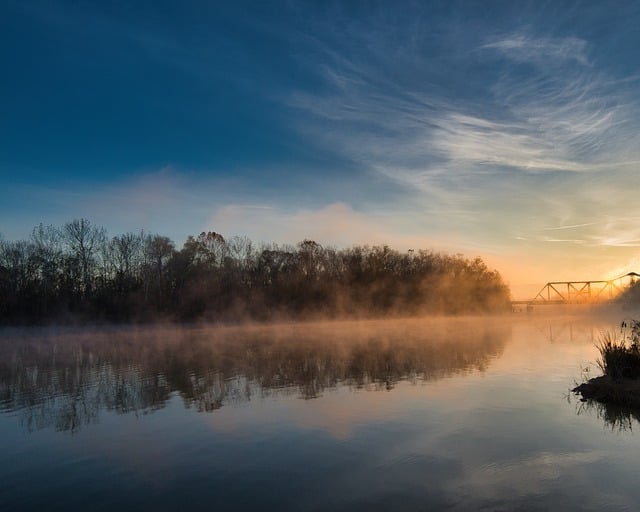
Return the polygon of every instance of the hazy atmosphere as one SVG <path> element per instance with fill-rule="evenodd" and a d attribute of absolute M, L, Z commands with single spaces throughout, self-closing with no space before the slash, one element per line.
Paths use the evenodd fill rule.
<path fill-rule="evenodd" d="M 635 199 L 636 169 L 640 160 L 640 97 L 638 60 L 640 7 L 634 2 L 419 2 L 185 2 L 7 2 L 0 7 L 0 62 L 6 71 L 0 84 L 0 231 L 6 239 L 24 239 L 37 223 L 57 224 L 84 217 L 116 234 L 138 229 L 163 233 L 180 244 L 191 234 L 209 230 L 259 241 L 295 244 L 306 238 L 324 245 L 387 244 L 398 250 L 425 248 L 481 257 L 500 272 L 516 294 L 522 285 L 558 280 L 607 278 L 638 268 L 639 208 Z"/>
<path fill-rule="evenodd" d="M 0 503 L 1 512 L 142 511 L 414 512 L 418 511 L 635 510 L 640 500 L 637 432 L 640 428 L 640 125 L 640 1 L 252 1 L 0 0 Z"/>

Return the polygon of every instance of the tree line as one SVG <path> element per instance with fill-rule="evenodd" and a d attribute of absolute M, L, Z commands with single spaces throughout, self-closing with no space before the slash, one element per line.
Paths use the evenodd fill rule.
<path fill-rule="evenodd" d="M 0 320 L 3 324 L 78 321 L 149 321 L 159 319 L 186 321 L 201 319 L 213 321 L 234 321 L 242 319 L 271 320 L 280 318 L 369 317 L 384 315 L 455 314 L 505 311 L 509 309 L 509 290 L 497 271 L 489 269 L 480 257 L 472 259 L 425 250 L 399 252 L 386 246 L 355 246 L 344 249 L 325 247 L 311 240 L 304 240 L 296 245 L 255 244 L 246 237 L 225 237 L 215 232 L 203 232 L 196 236 L 189 236 L 180 249 L 166 236 L 139 231 L 109 237 L 105 228 L 95 225 L 86 219 L 75 219 L 59 227 L 41 224 L 33 229 L 27 240 L 11 241 L 0 238 Z"/>

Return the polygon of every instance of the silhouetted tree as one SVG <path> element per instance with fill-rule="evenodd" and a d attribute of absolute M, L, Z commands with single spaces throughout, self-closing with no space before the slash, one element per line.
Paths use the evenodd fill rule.
<path fill-rule="evenodd" d="M 167 237 L 158 235 L 150 235 L 145 238 L 144 253 L 145 258 L 144 269 L 144 279 L 145 301 L 149 301 L 151 297 L 154 303 L 158 306 L 162 308 L 164 299 L 166 294 L 166 288 L 169 278 L 165 275 L 169 267 L 169 263 L 175 251 L 174 243 Z"/>
<path fill-rule="evenodd" d="M 136 287 L 137 283 L 140 281 L 143 261 L 143 252 L 145 241 L 145 237 L 144 232 L 136 233 L 131 233 L 115 236 L 111 239 L 108 247 L 109 259 L 112 265 L 114 274 L 113 277 L 116 289 L 119 294 L 124 294 Z"/>
<path fill-rule="evenodd" d="M 74 220 L 65 224 L 61 232 L 63 241 L 71 251 L 72 261 L 80 265 L 80 271 L 82 276 L 81 289 L 82 296 L 85 297 L 91 292 L 93 274 L 95 270 L 95 258 L 97 253 L 102 247 L 106 241 L 106 230 L 102 227 L 93 226 L 89 220 L 83 218 Z"/>
<path fill-rule="evenodd" d="M 232 320 L 246 317 L 264 319 L 279 317 L 410 315 L 426 313 L 460 313 L 509 310 L 509 292 L 498 272 L 488 268 L 480 258 L 469 259 L 422 250 L 401 253 L 386 246 L 357 246 L 342 250 L 324 247 L 313 240 L 305 239 L 295 246 L 273 244 L 256 247 L 245 237 L 225 238 L 217 232 L 202 232 L 197 237 L 189 236 L 180 251 L 167 236 L 127 233 L 107 238 L 106 230 L 83 219 L 76 219 L 59 228 L 41 225 L 34 228 L 28 241 L 0 241 L 0 320 L 6 322 L 53 320 L 58 315 L 91 319 L 149 319 L 158 314 L 178 319 Z"/>

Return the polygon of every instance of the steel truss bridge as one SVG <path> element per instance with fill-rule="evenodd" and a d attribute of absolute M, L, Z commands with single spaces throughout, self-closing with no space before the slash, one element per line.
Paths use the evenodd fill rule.
<path fill-rule="evenodd" d="M 636 283 L 637 278 L 640 278 L 640 274 L 634 272 L 630 272 L 626 274 L 610 280 L 572 281 L 563 281 L 549 282 L 545 284 L 535 297 L 531 300 L 525 301 L 512 301 L 513 305 L 521 304 L 529 306 L 540 305 L 575 304 L 580 304 L 606 302 L 615 298 L 625 290 Z"/>

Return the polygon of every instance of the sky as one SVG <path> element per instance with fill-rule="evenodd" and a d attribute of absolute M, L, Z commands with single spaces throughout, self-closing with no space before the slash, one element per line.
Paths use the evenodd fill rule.
<path fill-rule="evenodd" d="M 179 248 L 189 234 L 212 230 L 227 236 L 247 236 L 257 242 L 296 243 L 307 237 L 327 246 L 348 247 L 354 244 L 388 245 L 399 250 L 426 249 L 480 257 L 499 270 L 514 291 L 556 280 L 601 279 L 640 269 L 640 83 L 640 4 L 636 2 L 523 1 L 319 2 L 273 1 L 100 2 L 4 0 L 0 7 L 0 232 L 5 239 L 25 239 L 38 223 L 58 225 L 83 216 L 114 234 L 142 229 L 171 237 Z"/>

